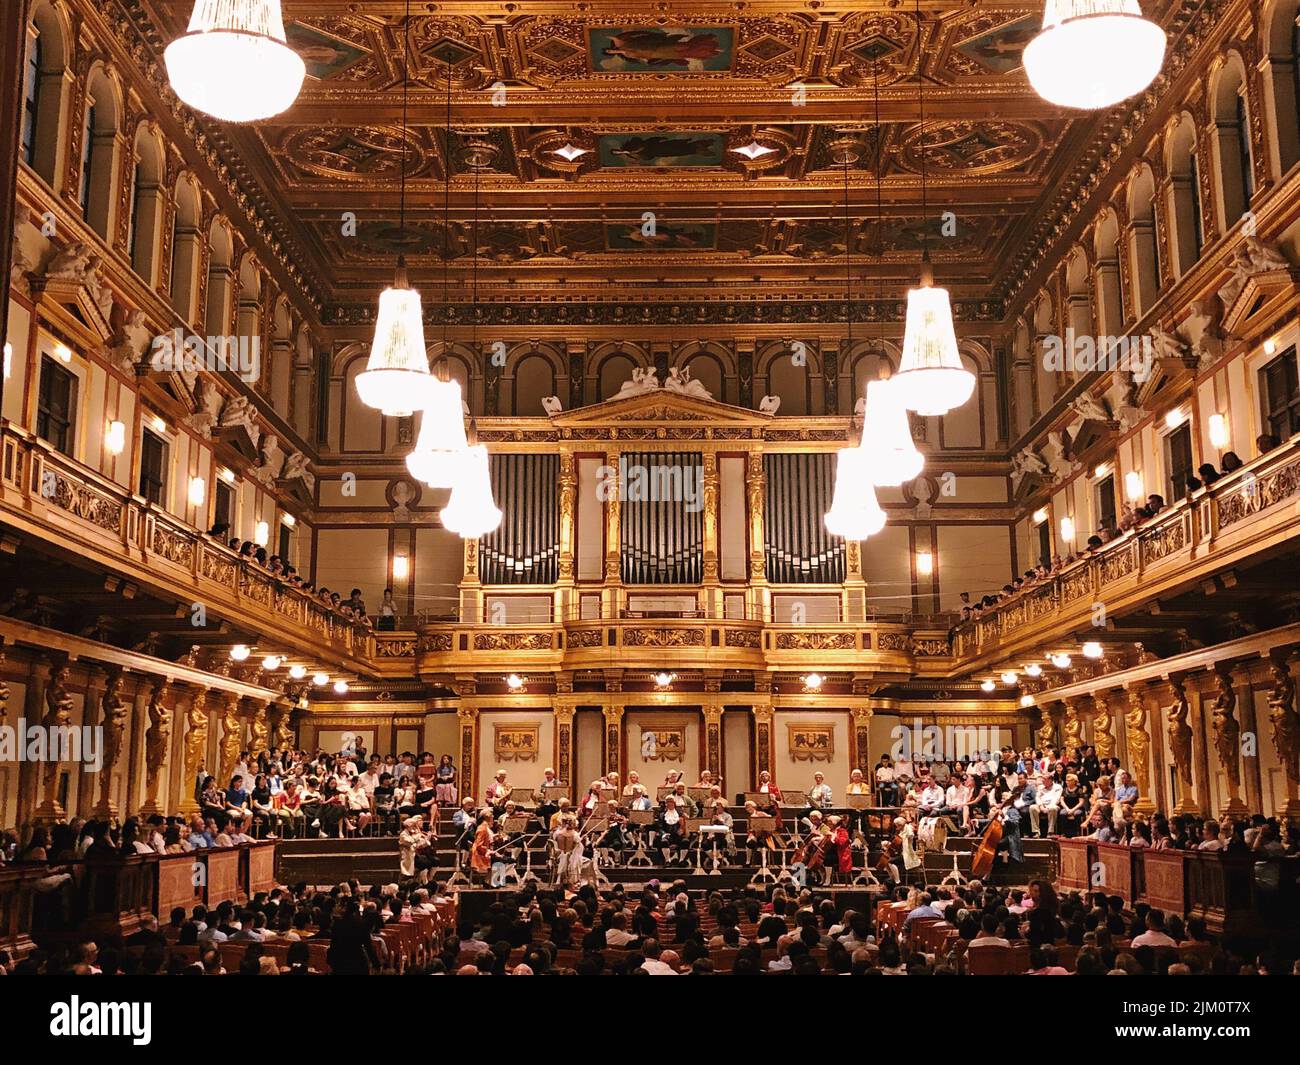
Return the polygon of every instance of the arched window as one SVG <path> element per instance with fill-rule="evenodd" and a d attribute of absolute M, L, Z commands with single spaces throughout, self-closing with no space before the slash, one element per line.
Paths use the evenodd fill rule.
<path fill-rule="evenodd" d="M 1242 61 L 1234 53 L 1220 71 L 1213 90 L 1212 103 L 1214 157 L 1217 168 L 1218 217 L 1223 230 L 1229 230 L 1248 211 L 1254 191 L 1254 179 L 1246 95 L 1246 81 Z"/>
<path fill-rule="evenodd" d="M 152 288 L 156 280 L 162 204 L 161 180 L 162 174 L 161 152 L 155 139 L 146 128 L 141 127 L 136 134 L 129 236 L 132 265 L 138 275 Z"/>
<path fill-rule="evenodd" d="M 24 100 L 21 139 L 23 161 L 30 166 L 34 165 L 37 121 L 40 98 L 42 54 L 42 44 L 39 31 L 33 26 L 28 47 L 24 81 Z"/>
<path fill-rule="evenodd" d="M 1129 191 L 1129 212 L 1131 220 L 1129 259 L 1132 271 L 1131 280 L 1136 312 L 1140 318 L 1153 306 L 1163 281 L 1155 214 L 1155 187 L 1154 176 L 1149 166 L 1142 166 L 1133 178 Z"/>
<path fill-rule="evenodd" d="M 523 416 L 538 416 L 543 413 L 541 400 L 555 394 L 555 373 L 551 362 L 542 354 L 525 355 L 514 365 L 511 414 Z"/>
<path fill-rule="evenodd" d="M 204 321 L 205 333 L 209 336 L 224 336 L 229 332 L 233 283 L 233 248 L 230 234 L 224 225 L 214 219 L 209 229 L 209 244 L 210 252 Z"/>
<path fill-rule="evenodd" d="M 94 69 L 89 80 L 82 147 L 80 201 L 83 215 L 91 228 L 107 241 L 111 232 L 116 198 L 116 185 L 118 166 L 118 123 L 119 109 L 115 87 L 101 69 Z"/>
<path fill-rule="evenodd" d="M 1172 222 L 1171 240 L 1176 275 L 1181 277 L 1199 260 L 1204 246 L 1204 233 L 1200 194 L 1199 162 L 1195 148 L 1195 128 L 1191 116 L 1184 114 L 1171 135 L 1168 145 L 1168 170 L 1171 178 L 1169 212 Z"/>
<path fill-rule="evenodd" d="M 186 323 L 193 323 L 196 311 L 194 304 L 196 295 L 201 254 L 199 225 L 201 209 L 197 190 L 191 178 L 183 177 L 178 182 L 175 194 L 175 208 L 172 221 L 171 259 L 169 279 L 170 297 L 173 306 Z"/>
<path fill-rule="evenodd" d="M 66 42 L 62 23 L 57 12 L 47 3 L 37 3 L 34 9 L 28 30 L 23 142 L 24 159 L 51 187 L 57 187 L 60 164 L 61 135 L 66 95 Z"/>

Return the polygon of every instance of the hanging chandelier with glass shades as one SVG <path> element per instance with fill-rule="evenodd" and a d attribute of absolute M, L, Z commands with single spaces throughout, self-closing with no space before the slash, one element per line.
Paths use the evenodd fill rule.
<path fill-rule="evenodd" d="M 1047 0 L 1041 32 L 1027 45 L 1022 58 L 1031 85 L 1046 101 L 1066 107 L 1095 110 L 1112 106 L 1146 89 L 1160 72 L 1168 43 L 1164 29 L 1143 16 L 1139 0 Z"/>
<path fill-rule="evenodd" d="M 465 429 L 461 387 L 456 380 L 442 381 L 430 374 L 430 399 L 422 414 L 420 430 L 414 449 L 407 455 L 407 467 L 413 476 L 433 488 L 450 489 L 454 487 L 464 464 L 465 454 L 469 446 Z"/>
<path fill-rule="evenodd" d="M 923 255 L 919 287 L 908 291 L 904 341 L 898 371 L 894 378 L 897 395 L 906 407 L 924 416 L 942 415 L 966 402 L 974 392 L 975 376 L 963 366 L 959 355 L 948 290 L 935 286 L 929 255 L 928 169 L 925 121 L 924 70 L 918 70 L 918 96 L 921 170 Z M 924 28 L 917 0 L 916 17 L 919 40 Z"/>
<path fill-rule="evenodd" d="M 897 394 L 896 379 L 881 379 L 867 383 L 862 435 L 858 448 L 865 457 L 865 467 L 872 484 L 878 487 L 898 487 L 915 479 L 923 469 L 924 459 L 913 441 L 906 411 Z"/>
<path fill-rule="evenodd" d="M 306 72 L 304 60 L 287 45 L 280 0 L 196 0 L 186 33 L 169 43 L 163 56 L 172 89 L 185 104 L 222 121 L 244 123 L 270 118 L 288 109 L 298 97 Z"/>
<path fill-rule="evenodd" d="M 443 527 L 465 539 L 477 539 L 495 530 L 501 522 L 502 512 L 493 502 L 487 450 L 482 444 L 469 447 L 465 451 L 462 466 L 448 502 L 440 513 Z"/>
<path fill-rule="evenodd" d="M 870 458 L 859 446 L 838 450 L 832 503 L 823 520 L 827 531 L 832 535 L 855 541 L 864 540 L 881 531 L 886 523 L 886 514 L 879 505 L 869 468 Z"/>

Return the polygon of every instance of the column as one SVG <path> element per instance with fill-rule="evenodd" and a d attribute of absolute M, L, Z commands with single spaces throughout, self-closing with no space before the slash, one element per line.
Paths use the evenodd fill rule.
<path fill-rule="evenodd" d="M 703 555 L 702 580 L 707 616 L 719 618 L 722 614 L 722 593 L 720 585 L 718 541 L 718 516 L 719 482 L 717 455 L 707 451 L 703 457 Z"/>
<path fill-rule="evenodd" d="M 479 540 L 466 538 L 463 542 L 464 548 L 464 562 L 462 579 L 459 586 L 460 594 L 460 601 L 458 605 L 458 615 L 464 624 L 482 624 L 484 619 L 482 596 L 482 587 L 479 571 Z"/>
<path fill-rule="evenodd" d="M 50 681 L 53 671 L 53 664 L 48 659 L 36 657 L 32 659 L 29 669 L 29 675 L 25 688 L 25 698 L 21 716 L 27 721 L 40 721 L 43 717 L 44 695 L 46 686 Z M 17 807 L 13 820 L 16 825 L 28 820 L 40 799 L 40 775 L 38 763 L 24 760 L 19 767 L 19 783 Z"/>
<path fill-rule="evenodd" d="M 150 679 L 152 689 L 147 706 L 148 725 L 145 736 L 145 796 L 139 812 L 147 816 L 167 813 L 161 801 L 162 774 L 168 760 L 172 729 L 172 709 L 167 704 L 171 697 L 170 688 L 166 679 L 158 677 Z"/>
<path fill-rule="evenodd" d="M 223 692 L 222 697 L 222 732 L 220 742 L 218 771 L 216 775 L 218 785 L 224 789 L 229 784 L 240 752 L 243 748 L 243 727 L 240 715 L 240 696 L 235 692 Z"/>
<path fill-rule="evenodd" d="M 556 704 L 553 712 L 554 720 L 554 752 L 553 765 L 558 781 L 569 787 L 571 796 L 576 798 L 574 791 L 575 755 L 575 743 L 574 720 L 576 705 L 569 702 Z"/>
<path fill-rule="evenodd" d="M 750 619 L 761 619 L 768 616 L 768 603 L 764 545 L 764 516 L 765 478 L 762 452 L 750 451 L 747 458 L 746 481 L 746 500 L 750 550 L 747 612 Z"/>
<path fill-rule="evenodd" d="M 99 798 L 90 815 L 97 820 L 116 820 L 119 812 L 113 797 L 113 785 L 114 769 L 121 763 L 129 733 L 128 729 L 132 705 L 123 699 L 121 693 L 124 681 L 123 672 L 117 668 L 107 678 L 99 703 L 98 721 L 103 730 L 103 752 L 101 768 L 98 775 Z"/>
<path fill-rule="evenodd" d="M 774 713 L 770 703 L 750 705 L 754 720 L 753 743 L 753 782 L 752 786 L 756 786 L 759 775 L 764 769 L 775 776 L 774 769 L 775 758 L 774 751 L 773 721 Z"/>
<path fill-rule="evenodd" d="M 713 774 L 715 780 L 723 778 L 725 771 L 723 760 L 723 728 L 722 723 L 724 708 L 720 705 L 707 705 L 702 708 L 704 721 L 703 768 Z"/>
<path fill-rule="evenodd" d="M 602 617 L 617 617 L 621 590 L 621 452 L 611 451 L 606 454 L 605 463 L 620 473 L 609 482 L 605 504 L 604 546 L 605 550 L 604 573 L 604 588 L 602 592 Z"/>
<path fill-rule="evenodd" d="M 82 719 L 86 726 L 99 729 L 99 743 L 100 767 L 94 776 L 84 770 L 77 797 L 76 816 L 87 819 L 94 817 L 95 792 L 104 769 L 104 739 L 107 731 L 102 716 L 102 700 L 108 676 L 105 671 L 93 665 L 88 665 Z M 0 721 L 3 721 L 4 713 L 0 707 Z"/>
<path fill-rule="evenodd" d="M 180 777 L 180 796 L 178 808 L 179 812 L 186 815 L 197 813 L 200 807 L 195 797 L 200 775 L 206 768 L 209 727 L 209 716 L 207 708 L 209 689 L 201 685 L 190 686 L 183 741 L 182 770 Z"/>
<path fill-rule="evenodd" d="M 1161 702 L 1165 728 L 1172 759 L 1177 772 L 1177 794 L 1172 813 L 1201 816 L 1202 806 L 1197 800 L 1194 779 L 1194 730 L 1191 723 L 1191 709 L 1183 676 L 1175 674 L 1165 679 L 1163 689 L 1157 693 Z"/>
<path fill-rule="evenodd" d="M 852 757 L 851 761 L 852 767 L 862 771 L 866 780 L 871 780 L 872 761 L 870 751 L 870 724 L 875 712 L 868 706 L 864 705 L 851 708 L 852 726 L 851 731 Z"/>
<path fill-rule="evenodd" d="M 1157 776 L 1153 771 L 1152 745 L 1147 705 L 1148 701 L 1148 689 L 1142 682 L 1125 686 L 1123 693 L 1127 703 L 1125 714 L 1126 764 L 1139 793 L 1139 798 L 1134 807 L 1135 812 L 1149 815 L 1156 810 Z"/>
<path fill-rule="evenodd" d="M 253 699 L 249 701 L 251 706 L 250 723 L 250 739 L 249 743 L 250 765 L 261 755 L 268 753 L 270 747 L 269 700 Z"/>
<path fill-rule="evenodd" d="M 602 710 L 604 721 L 604 740 L 602 760 L 604 774 L 622 773 L 623 721 L 625 706 L 604 706 Z"/>
<path fill-rule="evenodd" d="M 1288 649 L 1282 648 L 1271 651 L 1269 667 L 1272 684 L 1268 697 L 1270 732 L 1284 775 L 1287 797 L 1286 802 L 1278 812 L 1279 820 L 1291 820 L 1300 818 L 1300 717 L 1296 709 L 1296 683 L 1292 672 Z"/>
<path fill-rule="evenodd" d="M 555 605 L 556 617 L 561 621 L 577 614 L 576 603 L 573 591 L 575 575 L 574 545 L 575 541 L 577 479 L 575 458 L 572 452 L 565 451 L 560 454 L 560 468 L 558 480 L 558 500 L 559 518 L 558 541 L 558 576 Z"/>
<path fill-rule="evenodd" d="M 1244 816 L 1248 811 L 1241 797 L 1241 730 L 1236 715 L 1238 698 L 1233 684 L 1231 664 L 1218 662 L 1212 669 L 1214 688 L 1214 699 L 1211 711 L 1211 722 L 1213 745 L 1225 778 L 1226 804 L 1221 812 L 1233 816 Z"/>
<path fill-rule="evenodd" d="M 478 777 L 476 764 L 478 747 L 478 724 L 479 708 L 474 698 L 476 694 L 476 684 L 473 679 L 463 678 L 456 681 L 455 688 L 462 702 L 457 712 L 459 731 L 459 752 L 461 795 L 475 795 L 478 789 Z"/>
<path fill-rule="evenodd" d="M 70 672 L 68 664 L 64 661 L 55 667 L 44 690 L 44 714 L 39 718 L 47 740 L 46 759 L 40 763 L 40 803 L 32 813 L 32 822 L 47 824 L 65 820 L 66 813 L 58 797 L 58 790 L 61 773 L 57 736 L 70 725 L 74 706 L 68 687 Z"/>
<path fill-rule="evenodd" d="M 1099 759 L 1116 757 L 1116 743 L 1114 731 L 1114 714 L 1123 710 L 1119 707 L 1120 692 L 1113 690 L 1096 692 L 1092 700 L 1091 726 L 1092 730 L 1092 743 Z"/>

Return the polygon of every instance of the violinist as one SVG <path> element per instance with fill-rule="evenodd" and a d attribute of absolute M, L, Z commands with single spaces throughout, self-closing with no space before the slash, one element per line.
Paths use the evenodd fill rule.
<path fill-rule="evenodd" d="M 747 860 L 748 864 L 758 864 L 758 852 L 763 851 L 776 851 L 779 846 L 779 839 L 771 832 L 765 829 L 757 829 L 753 827 L 753 818 L 760 812 L 755 802 L 751 800 L 745 803 L 745 808 L 747 823 L 750 827 L 746 839 Z"/>
<path fill-rule="evenodd" d="M 660 834 L 660 846 L 666 863 L 677 861 L 679 852 L 685 854 L 685 815 L 677 806 L 675 796 L 670 794 L 664 798 L 664 807 L 657 822 L 657 827 Z"/>
<path fill-rule="evenodd" d="M 721 826 L 726 828 L 726 832 L 721 841 L 723 852 L 728 858 L 734 857 L 736 850 L 734 835 L 734 820 L 731 814 L 727 811 L 725 801 L 718 797 L 712 804 L 710 823 L 715 826 Z M 718 835 L 714 835 L 711 842 L 712 849 L 716 850 L 719 845 Z"/>
<path fill-rule="evenodd" d="M 486 882 L 491 871 L 493 843 L 496 837 L 494 829 L 495 816 L 491 810 L 485 810 L 476 830 L 471 851 L 471 867 L 475 878 Z"/>
<path fill-rule="evenodd" d="M 811 826 L 809 833 L 801 849 L 799 858 L 810 873 L 820 873 L 823 883 L 829 883 L 829 871 L 826 866 L 827 850 L 831 837 L 830 827 L 823 822 L 821 812 L 814 809 L 804 823 Z"/>
<path fill-rule="evenodd" d="M 535 811 L 544 826 L 549 824 L 550 818 L 558 809 L 558 803 L 552 799 L 548 799 L 545 792 L 545 788 L 557 786 L 561 783 L 552 768 L 545 768 L 543 779 L 532 793 L 532 797 L 536 805 Z"/>
<path fill-rule="evenodd" d="M 507 770 L 501 769 L 496 772 L 493 782 L 488 785 L 485 794 L 485 802 L 493 808 L 494 813 L 498 816 L 503 812 L 505 802 L 511 795 L 513 788 L 507 781 Z"/>
<path fill-rule="evenodd" d="M 840 815 L 832 814 L 826 820 L 828 835 L 826 867 L 831 873 L 836 872 L 845 875 L 852 873 L 852 848 L 849 832 Z"/>
<path fill-rule="evenodd" d="M 781 807 L 782 796 L 769 771 L 763 770 L 759 775 L 757 792 L 766 798 L 759 808 L 773 815 L 778 829 L 782 828 Z"/>

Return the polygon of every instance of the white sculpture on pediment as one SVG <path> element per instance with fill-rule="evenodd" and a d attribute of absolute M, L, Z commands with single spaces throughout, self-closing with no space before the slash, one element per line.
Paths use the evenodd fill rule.
<path fill-rule="evenodd" d="M 1069 407 L 1085 421 L 1110 421 L 1110 416 L 1101 400 L 1086 392 L 1073 399 Z"/>
<path fill-rule="evenodd" d="M 1025 478 L 1029 476 L 1041 476 L 1047 471 L 1046 463 L 1031 448 L 1026 448 L 1012 457 L 1011 483 L 1013 492 L 1017 491 Z"/>
<path fill-rule="evenodd" d="M 15 226 L 12 243 L 10 285 L 16 290 L 25 295 L 30 295 L 30 286 L 29 275 L 36 264 L 28 254 L 23 244 L 21 236 L 21 226 Z"/>
<path fill-rule="evenodd" d="M 1158 323 L 1154 323 L 1149 331 L 1154 355 L 1157 360 L 1187 360 L 1190 356 L 1190 347 L 1183 339 L 1174 332 L 1165 329 Z"/>
<path fill-rule="evenodd" d="M 279 478 L 285 462 L 284 452 L 279 445 L 278 437 L 272 433 L 268 433 L 262 440 L 259 463 L 250 469 L 249 476 L 263 484 L 269 484 Z"/>
<path fill-rule="evenodd" d="M 1137 385 L 1131 371 L 1117 367 L 1111 374 L 1110 400 L 1114 415 L 1119 424 L 1121 431 L 1127 431 L 1133 428 L 1144 418 L 1146 413 L 1137 401 Z"/>
<path fill-rule="evenodd" d="M 766 395 L 761 398 L 758 409 L 760 413 L 771 415 L 776 415 L 781 404 L 781 397 L 776 395 Z"/>
<path fill-rule="evenodd" d="M 309 494 L 314 493 L 315 485 L 315 478 L 309 466 L 307 458 L 302 452 L 289 452 L 285 459 L 279 480 L 290 481 L 297 479 L 301 481 Z"/>
<path fill-rule="evenodd" d="M 543 397 L 541 402 L 544 413 L 549 417 L 553 417 L 558 415 L 563 412 L 562 403 L 558 396 L 554 396 Z"/>
<path fill-rule="evenodd" d="M 243 427 L 255 447 L 261 435 L 257 422 L 255 409 L 250 400 L 240 394 L 229 398 L 222 407 L 218 426 L 223 429 Z"/>
<path fill-rule="evenodd" d="M 105 320 L 110 317 L 113 305 L 113 293 L 104 281 L 101 272 L 101 260 L 85 242 L 74 241 L 55 253 L 45 271 L 45 277 L 49 280 L 67 280 L 84 286 Z"/>
<path fill-rule="evenodd" d="M 656 372 L 653 368 L 638 368 L 633 369 L 631 379 L 623 384 L 614 398 L 619 399 L 653 392 L 660 388 Z"/>
<path fill-rule="evenodd" d="M 1063 431 L 1057 430 L 1047 433 L 1047 442 L 1044 448 L 1048 470 L 1054 480 L 1063 480 L 1075 471 L 1078 465 L 1068 457 L 1068 450 Z"/>
<path fill-rule="evenodd" d="M 1190 338 L 1192 356 L 1196 358 L 1198 367 L 1204 367 L 1215 361 L 1224 353 L 1225 345 L 1223 334 L 1215 315 L 1211 313 L 1209 300 L 1197 300 L 1192 304 L 1191 313 L 1185 321 L 1183 327 L 1183 333 Z"/>
<path fill-rule="evenodd" d="M 1289 269 L 1292 265 L 1277 245 L 1252 236 L 1246 238 L 1235 250 L 1229 266 L 1230 276 L 1218 293 L 1225 310 L 1231 307 L 1249 280 L 1256 275 L 1279 269 Z"/>
<path fill-rule="evenodd" d="M 195 395 L 199 409 L 188 418 L 188 424 L 204 436 L 210 437 L 213 430 L 219 423 L 225 397 L 214 381 L 202 377 L 196 382 Z"/>
<path fill-rule="evenodd" d="M 668 376 L 663 386 L 665 390 L 702 399 L 712 400 L 714 398 L 700 380 L 692 378 L 689 368 L 678 369 L 674 367 L 669 370 Z"/>
<path fill-rule="evenodd" d="M 139 309 L 134 309 L 128 313 L 115 341 L 108 349 L 107 354 L 115 366 L 124 372 L 133 373 L 141 362 L 146 351 L 153 346 L 153 334 L 146 324 L 144 312 Z"/>

